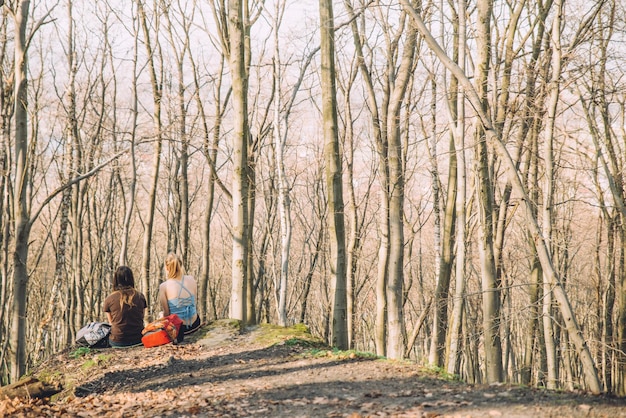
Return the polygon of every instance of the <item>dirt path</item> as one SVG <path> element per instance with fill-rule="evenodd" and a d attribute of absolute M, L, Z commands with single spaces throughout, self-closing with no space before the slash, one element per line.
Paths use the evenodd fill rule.
<path fill-rule="evenodd" d="M 206 417 L 434 417 L 441 416 L 482 417 L 626 417 L 626 399 L 590 395 L 582 393 L 558 393 L 503 385 L 487 387 L 472 386 L 443 379 L 410 363 L 382 360 L 356 353 L 338 353 L 293 340 L 272 346 L 266 337 L 267 329 L 259 328 L 241 333 L 226 320 L 213 325 L 208 333 L 190 338 L 181 345 L 170 345 L 148 349 L 142 347 L 119 350 L 102 350 L 74 359 L 69 351 L 60 354 L 39 369 L 41 374 L 61 375 L 68 389 L 52 402 L 13 400 L 0 401 L 0 415 L 8 416 L 119 417 L 193 416 Z M 272 335 L 273 342 L 284 337 Z"/>

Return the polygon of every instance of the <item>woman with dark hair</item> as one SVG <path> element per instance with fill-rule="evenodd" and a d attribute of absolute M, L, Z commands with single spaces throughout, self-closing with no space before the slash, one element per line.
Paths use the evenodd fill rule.
<path fill-rule="evenodd" d="M 144 327 L 144 319 L 147 303 L 144 295 L 135 289 L 134 277 L 131 269 L 126 266 L 120 266 L 116 270 L 113 276 L 113 293 L 106 298 L 104 302 L 104 310 L 111 325 L 111 331 L 109 337 L 109 342 L 112 347 L 127 347 L 141 344 L 142 335 L 142 331 Z"/>

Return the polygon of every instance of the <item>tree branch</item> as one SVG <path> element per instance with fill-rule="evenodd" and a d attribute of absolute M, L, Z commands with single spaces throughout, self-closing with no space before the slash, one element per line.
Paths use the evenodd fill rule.
<path fill-rule="evenodd" d="M 58 195 L 66 189 L 81 181 L 90 177 L 94 175 L 104 167 L 121 156 L 128 151 L 122 151 L 103 163 L 95 167 L 90 171 L 82 175 L 76 177 L 72 179 L 52 192 L 48 197 L 46 197 L 40 206 L 31 217 L 29 223 L 31 227 L 48 203 Z"/>

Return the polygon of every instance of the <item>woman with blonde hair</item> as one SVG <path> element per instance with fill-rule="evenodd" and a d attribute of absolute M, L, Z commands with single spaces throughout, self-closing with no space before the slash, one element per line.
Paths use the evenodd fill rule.
<path fill-rule="evenodd" d="M 164 316 L 175 314 L 184 322 L 178 337 L 178 342 L 183 341 L 184 335 L 189 334 L 195 331 L 200 327 L 201 321 L 197 311 L 196 298 L 197 300 L 197 284 L 193 277 L 189 275 L 185 275 L 180 257 L 174 253 L 169 253 L 166 257 L 164 264 L 165 269 L 166 279 L 159 287 L 159 299 Z"/>
<path fill-rule="evenodd" d="M 125 266 L 119 266 L 112 277 L 113 293 L 106 298 L 104 302 L 104 311 L 111 326 L 111 331 L 109 337 L 109 342 L 112 347 L 127 347 L 141 344 L 142 335 L 142 331 L 144 327 L 144 319 L 147 303 L 144 295 L 136 290 L 133 273 L 129 267 Z"/>

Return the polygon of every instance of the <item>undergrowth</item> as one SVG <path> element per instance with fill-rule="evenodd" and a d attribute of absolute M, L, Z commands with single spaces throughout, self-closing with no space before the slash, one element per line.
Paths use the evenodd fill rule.
<path fill-rule="evenodd" d="M 301 347 L 319 347 L 323 345 L 322 341 L 311 334 L 309 328 L 304 324 L 297 324 L 286 327 L 270 324 L 261 324 L 255 338 L 256 342 L 269 346 L 274 345 L 303 346 Z"/>
<path fill-rule="evenodd" d="M 337 348 L 330 348 L 332 349 L 324 348 L 313 348 L 303 353 L 303 357 L 312 357 L 316 358 L 323 357 L 330 357 L 340 359 L 370 359 L 383 360 L 387 358 L 380 356 L 370 352 L 366 352 L 355 350 L 340 350 Z"/>
<path fill-rule="evenodd" d="M 448 373 L 444 368 L 435 366 L 434 365 L 430 365 L 428 366 L 424 366 L 424 371 L 435 375 L 439 378 L 444 380 L 451 381 L 460 381 L 460 376 L 455 374 Z"/>

